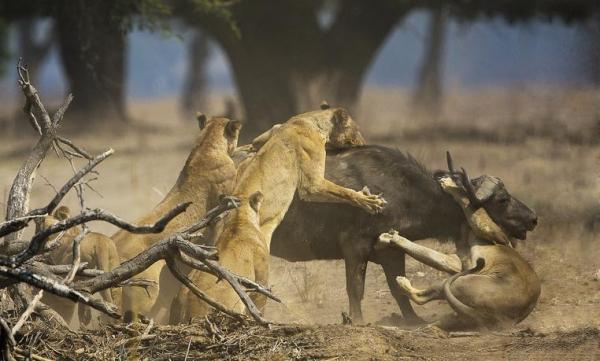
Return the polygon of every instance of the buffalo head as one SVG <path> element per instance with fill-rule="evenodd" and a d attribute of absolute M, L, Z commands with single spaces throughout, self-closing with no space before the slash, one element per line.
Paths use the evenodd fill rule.
<path fill-rule="evenodd" d="M 501 179 L 497 177 L 486 175 L 480 176 L 471 180 L 463 167 L 459 172 L 454 169 L 452 158 L 449 152 L 447 153 L 448 170 L 452 176 L 460 180 L 468 195 L 472 205 L 476 207 L 484 207 L 494 222 L 501 226 L 506 233 L 515 238 L 522 240 L 526 239 L 527 232 L 533 230 L 537 224 L 537 216 L 534 211 L 527 207 L 525 204 L 509 193 Z"/>

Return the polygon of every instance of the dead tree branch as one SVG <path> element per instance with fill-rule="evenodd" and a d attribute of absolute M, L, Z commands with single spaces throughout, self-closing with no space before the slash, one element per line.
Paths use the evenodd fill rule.
<path fill-rule="evenodd" d="M 33 219 L 41 217 L 51 213 L 59 204 L 68 192 L 87 174 L 93 170 L 96 166 L 114 153 L 114 149 L 110 149 L 95 157 L 93 157 L 91 161 L 72 176 L 60 189 L 51 201 L 46 206 L 31 211 L 25 216 L 8 220 L 0 225 L 0 237 L 25 228 L 29 222 Z"/>
<path fill-rule="evenodd" d="M 10 190 L 7 203 L 6 219 L 7 221 L 25 216 L 27 214 L 29 203 L 29 197 L 35 176 L 35 172 L 45 157 L 48 151 L 54 142 L 56 134 L 55 129 L 49 116 L 41 100 L 37 91 L 30 82 L 28 69 L 22 65 L 22 59 L 19 59 L 17 66 L 18 77 L 19 77 L 18 83 L 26 99 L 24 110 L 28 116 L 32 124 L 40 134 L 40 138 L 27 159 L 17 173 Z M 8 234 L 4 239 L 0 241 L 0 250 L 7 244 L 21 237 L 21 232 L 17 231 Z"/>
<path fill-rule="evenodd" d="M 52 235 L 69 229 L 75 226 L 88 222 L 101 220 L 112 224 L 133 233 L 158 233 L 162 232 L 168 223 L 179 214 L 185 211 L 191 203 L 181 203 L 167 213 L 153 225 L 145 225 L 137 226 L 129 223 L 101 209 L 87 210 L 73 217 L 55 224 L 38 232 L 31 240 L 27 249 L 15 255 L 11 256 L 0 255 L 0 265 L 12 267 L 17 267 L 38 253 L 42 248 L 48 237 Z"/>
<path fill-rule="evenodd" d="M 179 270 L 175 262 L 171 258 L 167 258 L 166 262 L 169 269 L 175 277 L 195 295 L 212 307 L 221 312 L 243 323 L 246 323 L 245 316 L 241 314 L 222 305 L 218 302 L 214 300 L 193 283 L 188 277 Z"/>
<path fill-rule="evenodd" d="M 279 303 L 283 302 L 279 298 L 272 293 L 271 289 L 265 287 L 245 277 L 233 274 L 233 275 L 241 285 L 245 287 L 247 292 L 256 292 L 262 294 L 271 299 Z M 212 269 L 200 261 L 181 252 L 179 252 L 178 256 L 183 263 L 195 269 L 218 276 L 217 272 Z"/>

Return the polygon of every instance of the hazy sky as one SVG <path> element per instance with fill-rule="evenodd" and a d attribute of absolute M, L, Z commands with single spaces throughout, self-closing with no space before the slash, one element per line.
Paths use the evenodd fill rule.
<path fill-rule="evenodd" d="M 534 22 L 528 25 L 509 26 L 503 20 L 496 20 L 462 25 L 452 22 L 449 27 L 444 64 L 444 85 L 449 86 L 496 86 L 500 85 L 519 86 L 525 84 L 573 85 L 585 83 L 577 69 L 578 47 L 580 43 L 581 29 L 566 26 L 559 22 L 547 23 Z M 186 68 L 186 44 L 189 38 L 188 34 L 180 33 L 183 39 L 142 32 L 134 32 L 129 35 L 128 74 L 128 94 L 132 97 L 157 97 L 179 94 Z M 398 26 L 383 47 L 372 65 L 367 77 L 367 85 L 398 87 L 409 87 L 413 85 L 422 53 L 422 40 L 424 36 L 427 18 L 424 13 L 415 13 Z M 233 85 L 227 61 L 217 46 L 213 46 L 208 72 L 209 86 L 221 89 L 232 89 Z M 42 70 L 41 89 L 47 93 L 61 94 L 64 90 L 64 83 L 56 49 Z M 0 82 L 0 92 L 5 94 L 14 91 L 14 72 Z"/>

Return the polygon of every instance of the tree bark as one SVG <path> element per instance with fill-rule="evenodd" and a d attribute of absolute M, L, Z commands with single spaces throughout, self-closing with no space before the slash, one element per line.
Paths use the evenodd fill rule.
<path fill-rule="evenodd" d="M 418 115 L 432 119 L 436 119 L 439 115 L 441 109 L 442 91 L 442 84 L 441 84 L 443 57 L 445 44 L 446 22 L 446 16 L 441 8 L 431 10 L 428 35 L 426 40 L 423 61 L 419 73 L 417 88 L 414 95 L 414 108 Z"/>
<path fill-rule="evenodd" d="M 201 30 L 196 30 L 188 47 L 188 67 L 182 94 L 182 109 L 186 119 L 194 119 L 194 114 L 198 111 L 202 111 L 206 104 L 206 68 L 209 57 L 209 45 L 207 36 Z"/>
<path fill-rule="evenodd" d="M 210 34 L 223 49 L 229 59 L 247 122 L 245 134 L 258 134 L 276 123 L 285 121 L 292 115 L 317 108 L 321 100 L 326 99 L 333 105 L 354 109 L 360 93 L 364 76 L 377 52 L 393 28 L 410 8 L 409 4 L 392 0 L 386 0 L 370 3 L 359 0 L 340 1 L 334 8 L 325 9 L 320 1 L 297 1 L 258 0 L 237 2 L 230 8 L 239 31 L 239 36 L 226 21 L 210 14 L 187 20 L 199 24 Z M 333 17 L 332 23 L 325 24 L 319 20 L 324 11 Z M 179 13 L 193 13 L 189 10 L 178 9 Z"/>
<path fill-rule="evenodd" d="M 81 0 L 73 1 L 60 1 L 55 16 L 60 44 L 60 51 L 63 68 L 69 84 L 70 90 L 76 97 L 71 109 L 73 115 L 86 121 L 103 120 L 116 120 L 123 121 L 127 119 L 126 112 L 124 86 L 126 38 L 126 32 L 121 23 L 122 18 L 111 13 L 111 6 L 115 6 L 113 1 L 97 1 L 89 2 Z"/>

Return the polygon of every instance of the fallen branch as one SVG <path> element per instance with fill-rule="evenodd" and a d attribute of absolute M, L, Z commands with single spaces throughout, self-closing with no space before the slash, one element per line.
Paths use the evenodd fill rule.
<path fill-rule="evenodd" d="M 202 262 L 212 269 L 213 271 L 217 273 L 217 277 L 221 278 L 226 280 L 234 290 L 240 298 L 253 318 L 260 324 L 265 326 L 269 325 L 269 322 L 263 318 L 260 311 L 256 307 L 256 306 L 250 298 L 246 293 L 238 281 L 229 270 L 226 269 L 216 262 L 212 260 L 206 259 L 202 259 Z"/>
<path fill-rule="evenodd" d="M 27 215 L 8 220 L 0 225 L 0 237 L 20 230 L 26 227 L 29 222 L 33 219 L 41 217 L 51 213 L 59 204 L 67 193 L 87 174 L 99 164 L 114 153 L 114 149 L 110 149 L 95 157 L 85 166 L 81 169 L 68 180 L 49 203 L 44 207 L 30 211 Z"/>
<path fill-rule="evenodd" d="M 0 316 L 0 345 L 1 349 L 2 359 L 6 361 L 13 360 L 12 351 L 16 345 L 16 342 L 10 328 L 4 319 Z"/>
<path fill-rule="evenodd" d="M 166 261 L 169 269 L 175 277 L 195 295 L 202 300 L 212 307 L 221 312 L 243 323 L 247 323 L 243 315 L 222 305 L 218 302 L 213 299 L 205 293 L 199 288 L 185 275 L 177 268 L 176 263 L 172 259 L 168 258 Z"/>
<path fill-rule="evenodd" d="M 63 298 L 67 298 L 75 302 L 80 302 L 109 315 L 110 316 L 119 319 L 120 315 L 117 311 L 116 306 L 103 301 L 94 299 L 83 292 L 75 290 L 72 288 L 54 280 L 37 274 L 31 273 L 21 268 L 11 268 L 3 266 L 0 266 L 0 275 L 11 278 L 38 288 Z"/>
<path fill-rule="evenodd" d="M 245 287 L 247 292 L 256 292 L 262 294 L 271 299 L 279 303 L 283 302 L 278 297 L 274 295 L 270 289 L 263 286 L 245 277 L 233 274 L 233 275 L 241 285 Z M 218 276 L 217 272 L 212 269 L 200 261 L 196 260 L 195 258 L 191 257 L 184 253 L 179 252 L 178 256 L 181 261 L 185 264 L 195 269 Z"/>
<path fill-rule="evenodd" d="M 18 79 L 18 83 L 26 99 L 25 105 L 23 109 L 28 116 L 32 124 L 40 134 L 40 138 L 19 170 L 12 184 L 7 201 L 6 221 L 24 216 L 27 214 L 29 203 L 29 197 L 35 176 L 35 172 L 54 143 L 56 134 L 55 129 L 49 116 L 41 100 L 37 91 L 30 82 L 28 69 L 22 65 L 22 59 L 19 59 L 17 66 Z M 0 241 L 0 250 L 7 244 L 18 239 L 22 236 L 20 230 L 6 234 L 5 238 Z"/>
<path fill-rule="evenodd" d="M 12 267 L 17 267 L 38 253 L 43 246 L 49 236 L 66 230 L 78 225 L 91 221 L 96 221 L 101 220 L 112 224 L 133 233 L 158 233 L 162 232 L 168 223 L 179 214 L 185 211 L 191 203 L 181 203 L 168 212 L 152 226 L 145 225 L 137 226 L 129 223 L 101 209 L 87 210 L 78 215 L 63 221 L 57 223 L 37 233 L 31 240 L 27 249 L 15 255 L 11 256 L 0 255 L 0 265 Z"/>

